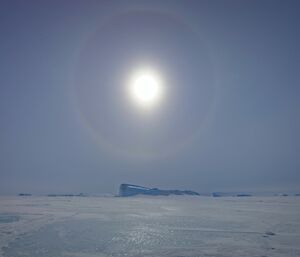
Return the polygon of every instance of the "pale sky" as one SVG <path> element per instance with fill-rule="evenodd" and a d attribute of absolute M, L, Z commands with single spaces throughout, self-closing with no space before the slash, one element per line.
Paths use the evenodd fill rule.
<path fill-rule="evenodd" d="M 117 193 L 119 183 L 130 183 L 153 187 L 194 190 L 200 192 L 227 191 L 257 191 L 300 192 L 300 75 L 300 1 L 267 0 L 229 1 L 216 0 L 174 1 L 10 1 L 0 2 L 0 194 L 32 193 L 37 194 L 60 193 L 86 193 L 90 194 Z M 164 87 L 163 97 L 155 105 L 146 110 L 139 106 L 130 98 L 127 86 L 133 73 L 146 68 L 157 73 Z"/>

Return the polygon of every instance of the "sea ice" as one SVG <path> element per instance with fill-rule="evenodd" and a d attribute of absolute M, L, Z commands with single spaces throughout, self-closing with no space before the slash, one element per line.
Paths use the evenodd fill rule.
<path fill-rule="evenodd" d="M 183 196 L 161 197 L 151 197 L 120 198 L 110 197 L 27 197 L 0 197 L 0 257 L 95 257 L 120 256 L 177 257 L 238 257 L 242 256 L 249 257 L 300 257 L 300 197 L 229 197 L 223 198 Z"/>

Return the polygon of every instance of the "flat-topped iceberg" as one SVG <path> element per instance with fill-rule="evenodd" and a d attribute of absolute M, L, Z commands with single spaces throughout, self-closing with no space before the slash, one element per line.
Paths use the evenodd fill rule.
<path fill-rule="evenodd" d="M 199 195 L 199 193 L 189 190 L 164 190 L 156 188 L 149 188 L 141 186 L 129 184 L 121 184 L 119 190 L 119 196 L 124 196 L 122 197 L 138 195 L 140 194 L 145 195 L 162 195 L 166 196 L 171 195 Z"/>

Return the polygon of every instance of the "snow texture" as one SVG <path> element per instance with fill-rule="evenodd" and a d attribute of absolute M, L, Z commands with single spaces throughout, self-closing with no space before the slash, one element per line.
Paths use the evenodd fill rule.
<path fill-rule="evenodd" d="M 283 257 L 300 257 L 300 197 L 229 197 L 223 198 L 183 196 L 161 197 L 144 196 L 128 198 L 106 197 L 0 197 L 0 257 L 7 257 L 96 257 L 119 256 L 172 257 Z"/>

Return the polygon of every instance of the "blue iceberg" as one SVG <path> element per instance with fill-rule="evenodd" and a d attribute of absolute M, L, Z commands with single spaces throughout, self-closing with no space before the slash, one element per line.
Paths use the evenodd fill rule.
<path fill-rule="evenodd" d="M 167 196 L 170 195 L 200 195 L 199 193 L 189 190 L 164 190 L 156 188 L 149 188 L 141 186 L 129 184 L 121 184 L 119 190 L 119 196 L 125 197 L 129 196 L 140 195 L 140 194 L 145 195 L 152 195 L 156 196 L 161 195 Z"/>

